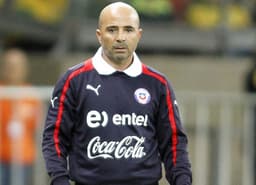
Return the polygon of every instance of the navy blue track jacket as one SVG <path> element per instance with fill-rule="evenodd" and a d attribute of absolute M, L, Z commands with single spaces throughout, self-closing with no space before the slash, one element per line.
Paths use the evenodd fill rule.
<path fill-rule="evenodd" d="M 133 63 L 123 72 L 117 71 L 104 61 L 101 55 L 103 48 L 99 48 L 98 52 L 90 59 L 69 69 L 56 84 L 52 97 L 43 134 L 43 140 L 42 144 L 47 170 L 51 177 L 53 185 L 68 185 L 70 180 L 87 185 L 147 185 L 155 183 L 161 178 L 161 162 L 164 163 L 167 179 L 171 185 L 190 185 L 192 177 L 187 150 L 187 138 L 182 127 L 174 92 L 166 78 L 161 74 L 142 63 L 134 52 Z"/>

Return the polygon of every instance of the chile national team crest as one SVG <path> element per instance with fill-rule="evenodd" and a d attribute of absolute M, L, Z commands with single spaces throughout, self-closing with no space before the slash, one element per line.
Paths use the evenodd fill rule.
<path fill-rule="evenodd" d="M 147 89 L 143 88 L 141 88 L 137 89 L 134 93 L 134 96 L 136 101 L 141 104 L 146 104 L 150 102 L 151 98 L 150 94 Z"/>

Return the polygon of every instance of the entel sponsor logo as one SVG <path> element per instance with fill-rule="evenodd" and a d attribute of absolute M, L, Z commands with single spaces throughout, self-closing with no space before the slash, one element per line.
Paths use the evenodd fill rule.
<path fill-rule="evenodd" d="M 148 117 L 148 115 L 147 114 L 143 115 L 137 115 L 134 113 L 130 114 L 114 114 L 112 117 L 112 122 L 114 125 L 121 126 L 127 126 L 125 125 L 132 126 L 142 126 L 147 127 Z M 91 128 L 96 128 L 102 126 L 102 127 L 106 127 L 108 123 L 109 117 L 109 116 L 106 111 L 99 112 L 95 110 L 90 110 L 92 111 L 88 112 L 86 120 L 87 121 L 87 125 Z"/>

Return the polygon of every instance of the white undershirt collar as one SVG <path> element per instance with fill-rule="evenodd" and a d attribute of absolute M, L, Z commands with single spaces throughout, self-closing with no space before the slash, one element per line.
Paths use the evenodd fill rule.
<path fill-rule="evenodd" d="M 108 75 L 112 74 L 117 71 L 117 70 L 110 65 L 103 59 L 102 54 L 102 47 L 100 47 L 93 57 L 92 59 L 92 63 L 97 72 L 102 75 Z M 142 72 L 142 64 L 140 60 L 134 51 L 133 56 L 133 63 L 126 69 L 123 72 L 129 76 L 134 77 L 135 77 L 141 74 Z"/>

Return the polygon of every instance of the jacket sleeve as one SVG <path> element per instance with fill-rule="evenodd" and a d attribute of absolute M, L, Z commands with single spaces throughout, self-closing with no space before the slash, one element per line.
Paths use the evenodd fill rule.
<path fill-rule="evenodd" d="M 167 81 L 163 88 L 160 99 L 157 127 L 157 134 L 159 145 L 159 149 L 160 155 L 165 167 L 166 177 L 170 185 L 191 185 L 192 181 L 192 175 L 190 163 L 188 158 L 187 145 L 188 140 L 185 134 L 182 126 L 178 109 L 178 105 L 173 91 L 168 81 Z"/>
<path fill-rule="evenodd" d="M 75 101 L 70 81 L 71 81 L 68 73 L 66 73 L 57 83 L 54 89 L 48 111 L 44 128 L 42 142 L 42 149 L 47 171 L 50 176 L 52 181 L 50 185 L 69 185 L 69 175 L 67 167 L 67 160 L 71 139 L 71 131 L 75 121 Z"/>

